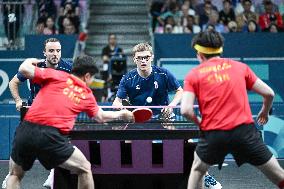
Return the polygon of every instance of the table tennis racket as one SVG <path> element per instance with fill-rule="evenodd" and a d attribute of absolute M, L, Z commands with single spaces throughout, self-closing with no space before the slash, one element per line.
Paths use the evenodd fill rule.
<path fill-rule="evenodd" d="M 152 110 L 148 108 L 138 108 L 132 111 L 134 118 L 135 123 L 142 123 L 147 121 L 150 120 L 153 114 Z"/>

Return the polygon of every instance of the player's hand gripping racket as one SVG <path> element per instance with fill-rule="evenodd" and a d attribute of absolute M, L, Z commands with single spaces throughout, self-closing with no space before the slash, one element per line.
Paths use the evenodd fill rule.
<path fill-rule="evenodd" d="M 137 123 L 142 123 L 149 120 L 149 118 L 150 120 L 153 114 L 152 110 L 148 108 L 138 108 L 134 110 L 132 109 L 134 108 L 127 108 L 128 110 L 133 112 L 134 117 L 134 121 Z M 128 100 L 124 99 L 122 101 L 122 105 L 125 106 L 132 106 Z"/>
<path fill-rule="evenodd" d="M 152 110 L 148 108 L 138 108 L 132 111 L 134 119 L 134 122 L 137 123 L 142 123 L 147 121 L 150 120 L 153 114 Z M 129 123 L 128 123 L 121 129 L 125 129 L 124 130 L 128 127 Z"/>

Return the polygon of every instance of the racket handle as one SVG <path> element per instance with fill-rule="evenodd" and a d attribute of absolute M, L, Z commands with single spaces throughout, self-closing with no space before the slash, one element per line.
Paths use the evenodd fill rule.
<path fill-rule="evenodd" d="M 271 107 L 269 111 L 269 115 L 272 115 L 273 113 L 273 109 L 275 108 Z"/>
<path fill-rule="evenodd" d="M 20 120 L 22 121 L 24 119 L 25 115 L 27 112 L 28 111 L 27 104 L 26 102 L 22 102 L 22 107 L 20 109 Z"/>

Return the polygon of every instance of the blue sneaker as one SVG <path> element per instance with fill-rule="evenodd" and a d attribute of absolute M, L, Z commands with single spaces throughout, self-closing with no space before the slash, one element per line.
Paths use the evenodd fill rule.
<path fill-rule="evenodd" d="M 205 188 L 212 189 L 222 189 L 222 185 L 216 180 L 211 175 L 207 174 L 204 179 L 205 187 Z"/>

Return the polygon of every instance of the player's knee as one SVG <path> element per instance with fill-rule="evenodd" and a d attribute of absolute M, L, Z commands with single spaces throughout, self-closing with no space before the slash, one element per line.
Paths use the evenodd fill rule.
<path fill-rule="evenodd" d="M 204 165 L 200 159 L 194 159 L 192 166 L 192 170 L 197 171 L 203 174 L 205 174 L 207 170 L 206 169 L 206 165 Z"/>
<path fill-rule="evenodd" d="M 20 180 L 22 180 L 24 176 L 24 172 L 12 170 L 9 174 L 11 175 L 9 176 L 15 176 Z"/>

